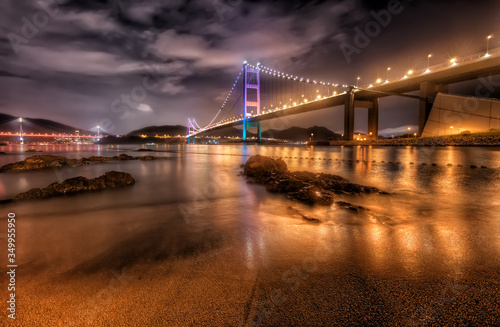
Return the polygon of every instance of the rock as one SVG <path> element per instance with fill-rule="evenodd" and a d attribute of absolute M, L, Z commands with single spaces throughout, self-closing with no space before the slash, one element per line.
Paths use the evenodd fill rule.
<path fill-rule="evenodd" d="M 48 168 L 75 167 L 87 164 L 91 162 L 101 163 L 109 161 L 145 160 L 150 161 L 158 158 L 153 156 L 137 157 L 133 157 L 122 153 L 121 155 L 112 157 L 95 156 L 79 159 L 70 159 L 65 157 L 50 155 L 35 155 L 28 158 L 23 161 L 9 164 L 0 167 L 0 172 L 9 172 L 24 171 L 39 170 Z"/>
<path fill-rule="evenodd" d="M 341 201 L 336 201 L 335 204 L 343 208 L 348 209 L 355 212 L 360 213 L 366 212 L 369 210 L 361 206 L 357 206 L 347 202 Z"/>
<path fill-rule="evenodd" d="M 136 159 L 142 160 L 145 161 L 149 161 L 157 159 L 156 157 L 152 156 L 144 156 L 142 157 L 137 157 Z"/>
<path fill-rule="evenodd" d="M 118 156 L 114 156 L 113 159 L 116 160 L 133 160 L 137 159 L 133 157 L 125 154 L 122 154 Z"/>
<path fill-rule="evenodd" d="M 42 152 L 44 151 L 40 151 L 35 149 L 28 149 L 24 151 L 28 153 L 37 152 Z"/>
<path fill-rule="evenodd" d="M 329 205 L 334 202 L 333 195 L 330 191 L 323 190 L 313 185 L 304 187 L 297 192 L 292 192 L 288 193 L 288 198 L 295 200 L 308 204 L 312 204 Z"/>
<path fill-rule="evenodd" d="M 249 158 L 244 167 L 244 175 L 248 176 L 255 182 L 266 185 L 268 191 L 279 193 L 286 193 L 290 199 L 300 201 L 309 204 L 331 205 L 334 201 L 333 194 L 367 194 L 372 193 L 389 194 L 374 187 L 366 186 L 353 183 L 346 179 L 340 176 L 328 174 L 307 172 L 302 171 L 296 172 L 289 172 L 286 165 L 281 159 L 274 159 L 258 155 Z"/>
<path fill-rule="evenodd" d="M 244 168 L 244 172 L 246 176 L 253 177 L 258 179 L 275 174 L 284 174 L 287 170 L 287 165 L 283 160 L 279 159 L 275 160 L 261 155 L 257 155 L 249 158 L 245 164 Z"/>
<path fill-rule="evenodd" d="M 110 157 L 96 156 L 92 156 L 87 158 L 82 158 L 81 160 L 85 162 L 100 162 L 111 161 L 116 160 L 115 157 Z"/>
<path fill-rule="evenodd" d="M 154 152 L 154 150 L 145 148 L 139 148 L 141 149 L 137 149 L 136 151 L 141 152 Z"/>
<path fill-rule="evenodd" d="M 130 174 L 124 172 L 110 171 L 99 177 L 92 179 L 88 179 L 81 176 L 68 179 L 62 182 L 63 183 L 56 182 L 43 189 L 35 188 L 23 193 L 18 194 L 14 199 L 15 201 L 33 199 L 41 199 L 78 193 L 95 191 L 118 188 L 135 184 L 135 181 Z"/>
<path fill-rule="evenodd" d="M 22 161 L 5 165 L 0 168 L 0 172 L 15 172 L 20 171 L 39 170 L 49 168 L 74 167 L 83 165 L 82 161 L 75 159 L 71 159 L 64 157 L 60 156 L 48 155 L 34 155 Z"/>

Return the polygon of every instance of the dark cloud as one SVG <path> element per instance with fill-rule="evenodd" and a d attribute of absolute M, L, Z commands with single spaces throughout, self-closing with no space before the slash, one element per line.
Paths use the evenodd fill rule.
<path fill-rule="evenodd" d="M 497 1 L 413 1 L 401 1 L 404 10 L 391 18 L 391 23 L 348 63 L 339 46 L 341 42 L 353 42 L 356 28 L 363 28 L 373 17 L 373 12 L 387 9 L 388 1 L 346 0 L 342 1 L 168 0 L 67 0 L 59 7 L 52 1 L 3 1 L 0 5 L 0 87 L 6 96 L 2 101 L 2 111 L 13 115 L 42 116 L 87 129 L 107 119 L 117 133 L 152 124 L 184 124 L 188 116 L 196 116 L 199 123 L 208 122 L 217 111 L 240 69 L 243 60 L 259 61 L 283 71 L 341 83 L 353 83 L 357 75 L 368 82 L 383 74 L 389 64 L 395 74 L 408 68 L 426 65 L 426 54 L 432 52 L 437 60 L 480 51 L 484 46 L 484 36 L 500 28 L 497 16 L 499 5 Z M 401 106 L 414 106 L 404 101 L 384 100 L 382 128 L 393 128 L 416 123 L 416 109 L 401 115 Z M 290 123 L 304 126 L 321 124 L 338 131 L 342 130 L 342 109 L 317 112 L 290 119 Z M 44 10 L 40 3 L 52 4 Z M 149 85 L 147 92 L 142 92 L 144 85 Z"/>

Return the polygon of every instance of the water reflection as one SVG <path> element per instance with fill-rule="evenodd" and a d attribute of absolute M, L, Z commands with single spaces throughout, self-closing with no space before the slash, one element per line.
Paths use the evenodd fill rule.
<path fill-rule="evenodd" d="M 328 248 L 328 259 L 332 268 L 356 263 L 365 269 L 384 274 L 402 273 L 409 275 L 436 273 L 462 273 L 477 264 L 494 264 L 500 254 L 500 201 L 496 195 L 500 189 L 499 169 L 475 169 L 457 166 L 457 162 L 481 162 L 488 166 L 499 166 L 500 151 L 489 148 L 447 148 L 430 150 L 413 148 L 344 147 L 224 146 L 155 146 L 155 149 L 169 151 L 154 153 L 167 159 L 148 162 L 139 161 L 117 162 L 75 168 L 68 171 L 64 178 L 81 175 L 94 177 L 112 169 L 130 172 L 138 182 L 135 186 L 119 190 L 37 202 L 15 204 L 6 207 L 23 217 L 19 231 L 22 242 L 19 249 L 24 266 L 61 272 L 73 269 L 100 269 L 105 266 L 133 264 L 150 260 L 183 260 L 219 251 L 229 260 L 241 263 L 241 270 L 256 272 L 261 267 L 280 266 L 284 269 L 311 256 L 315 248 Z M 344 200 L 370 209 L 369 214 L 360 214 L 334 206 L 330 208 L 312 208 L 291 202 L 283 196 L 269 193 L 259 186 L 249 184 L 238 174 L 247 157 L 256 153 L 283 158 L 291 170 L 304 170 L 337 174 L 363 184 L 377 186 L 394 194 L 390 196 L 338 196 L 336 200 Z M 44 187 L 55 181 L 56 173 L 48 171 L 1 175 L 0 194 L 5 198 L 34 187 Z M 43 151 L 74 157 L 126 153 L 137 157 L 136 146 L 121 146 L 117 148 L 50 146 Z M 289 211 L 289 206 L 298 207 L 306 214 L 317 217 L 324 223 L 311 224 Z M 24 158 L 28 155 L 13 146 L 12 152 L 0 158 L 4 164 Z"/>

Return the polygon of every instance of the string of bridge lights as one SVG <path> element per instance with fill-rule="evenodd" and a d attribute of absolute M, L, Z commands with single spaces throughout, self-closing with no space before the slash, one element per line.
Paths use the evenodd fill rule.
<path fill-rule="evenodd" d="M 215 116 L 209 124 L 203 128 L 199 128 L 202 130 L 209 128 L 222 111 L 227 103 L 239 80 L 242 74 L 243 74 L 244 68 L 242 68 L 239 73 L 231 89 L 222 104 L 221 107 Z"/>
<path fill-rule="evenodd" d="M 259 63 L 258 62 L 256 66 L 249 64 L 248 65 L 246 61 L 243 63 L 246 64 L 251 68 L 259 70 L 267 74 L 274 76 L 281 77 L 281 78 L 305 83 L 317 84 L 325 86 L 328 86 L 339 87 L 339 83 L 328 83 L 321 81 L 316 81 L 316 80 L 303 77 L 295 76 L 291 74 L 287 74 L 283 72 L 278 71 L 269 67 L 264 66 Z M 344 84 L 340 87 L 348 87 L 350 86 Z"/>

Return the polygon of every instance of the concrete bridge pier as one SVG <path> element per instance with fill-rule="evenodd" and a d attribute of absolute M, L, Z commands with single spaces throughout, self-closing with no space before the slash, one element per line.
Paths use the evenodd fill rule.
<path fill-rule="evenodd" d="M 246 141 L 247 139 L 247 129 L 250 127 L 257 127 L 258 135 L 258 140 L 261 141 L 261 122 L 252 122 L 245 120 L 244 119 L 243 126 L 243 140 Z"/>
<path fill-rule="evenodd" d="M 371 101 L 371 106 L 368 110 L 368 131 L 370 139 L 375 140 L 379 139 L 378 138 L 378 133 L 379 111 L 379 99 L 377 98 Z"/>
<path fill-rule="evenodd" d="M 433 106 L 434 100 L 438 93 L 448 93 L 449 87 L 447 84 L 436 84 L 432 82 L 424 82 L 420 84 L 420 94 L 419 117 L 419 126 L 418 135 L 421 136 L 430 113 Z"/>
<path fill-rule="evenodd" d="M 351 88 L 349 92 L 345 96 L 345 101 L 344 124 L 344 131 L 343 140 L 353 140 L 354 136 L 354 121 L 355 101 L 354 88 Z"/>
<path fill-rule="evenodd" d="M 354 88 L 352 88 L 349 93 L 346 94 L 345 99 L 344 127 L 344 133 L 343 140 L 354 140 L 354 120 L 355 122 L 354 113 L 356 107 L 361 108 L 368 108 L 368 131 L 370 139 L 378 139 L 378 127 L 379 105 L 379 99 L 377 98 L 372 100 L 364 101 L 355 100 Z"/>

